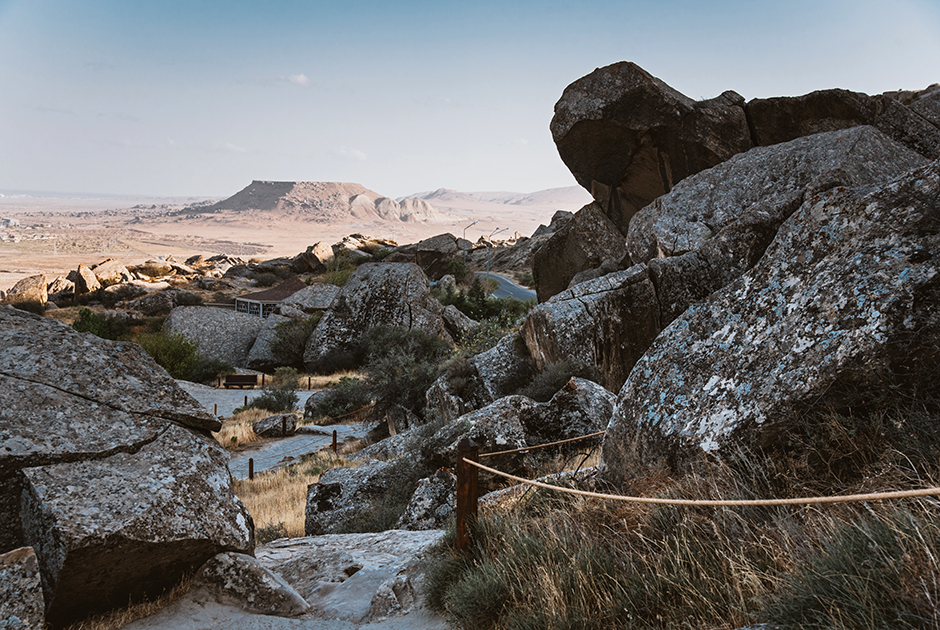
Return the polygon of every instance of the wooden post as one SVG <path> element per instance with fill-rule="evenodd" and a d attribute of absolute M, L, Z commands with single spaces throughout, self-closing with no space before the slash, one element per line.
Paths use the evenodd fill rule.
<path fill-rule="evenodd" d="M 222 376 L 220 373 L 218 376 L 218 388 L 221 388 L 222 386 Z"/>
<path fill-rule="evenodd" d="M 261 385 L 263 389 L 265 385 L 265 373 L 262 373 L 261 376 Z"/>
<path fill-rule="evenodd" d="M 249 458 L 249 480 L 253 480 L 254 474 L 254 465 L 253 458 Z"/>
<path fill-rule="evenodd" d="M 308 388 L 306 389 L 310 390 L 311 388 L 311 377 L 308 376 Z"/>
<path fill-rule="evenodd" d="M 244 406 L 247 406 L 248 402 L 248 398 L 246 394 L 244 397 Z"/>
<path fill-rule="evenodd" d="M 286 437 L 286 426 L 287 420 L 286 422 L 286 417 L 282 417 L 282 437 Z"/>
<path fill-rule="evenodd" d="M 216 416 L 218 415 L 217 410 L 217 404 L 214 404 L 214 415 Z"/>
<path fill-rule="evenodd" d="M 337 430 L 334 429 L 332 433 L 332 450 L 333 454 L 336 454 L 337 450 Z"/>
<path fill-rule="evenodd" d="M 470 550 L 477 511 L 478 477 L 478 469 L 470 464 L 466 463 L 464 459 L 475 462 L 479 460 L 479 446 L 468 438 L 464 438 L 457 444 L 456 487 L 456 545 L 458 553 L 464 553 Z"/>

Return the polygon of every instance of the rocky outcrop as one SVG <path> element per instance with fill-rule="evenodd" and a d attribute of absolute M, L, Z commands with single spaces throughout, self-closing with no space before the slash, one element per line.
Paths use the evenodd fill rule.
<path fill-rule="evenodd" d="M 730 91 L 710 100 L 695 102 L 632 63 L 622 62 L 599 69 L 569 85 L 556 105 L 550 128 L 560 155 L 580 185 L 589 190 L 614 225 L 624 233 L 633 214 L 688 176 L 715 165 L 752 146 L 742 96 Z"/>
<path fill-rule="evenodd" d="M 739 279 L 688 310 L 665 330 L 635 367 L 624 386 L 604 442 L 604 470 L 609 479 L 620 482 L 630 466 L 664 462 L 676 465 L 702 451 L 718 452 L 733 441 L 758 445 L 787 429 L 785 425 L 813 403 L 843 408 L 866 396 L 865 377 L 875 371 L 900 371 L 905 388 L 936 388 L 930 366 L 936 363 L 936 342 L 928 339 L 940 324 L 940 239 L 940 160 L 871 192 L 841 188 L 809 197 L 785 223 L 757 266 Z"/>
<path fill-rule="evenodd" d="M 251 553 L 253 539 L 251 518 L 231 490 L 227 454 L 206 432 L 220 430 L 220 422 L 180 388 L 135 343 L 107 341 L 89 334 L 81 334 L 60 323 L 4 307 L 0 311 L 0 386 L 6 394 L 0 417 L 0 550 L 29 544 L 35 549 L 42 577 L 47 619 L 54 627 L 135 598 L 158 594 L 217 552 L 229 550 Z"/>
<path fill-rule="evenodd" d="M 889 94 L 872 96 L 840 89 L 829 89 L 795 97 L 778 97 L 748 101 L 746 109 L 755 145 L 766 146 L 821 132 L 832 131 L 862 125 L 874 126 L 891 138 L 929 159 L 940 158 L 940 128 L 912 108 L 907 107 Z"/>
<path fill-rule="evenodd" d="M 42 630 L 44 625 L 44 601 L 37 559 L 34 550 L 29 547 L 23 547 L 0 555 L 0 628 L 15 630 Z"/>
<path fill-rule="evenodd" d="M 21 279 L 0 299 L 0 304 L 34 305 L 41 307 L 45 305 L 48 300 L 47 283 L 45 276 L 41 274 Z"/>
<path fill-rule="evenodd" d="M 615 391 L 621 386 L 635 363 L 643 354 L 661 330 L 660 308 L 655 286 L 645 266 L 637 265 L 630 268 L 579 284 L 534 307 L 529 313 L 521 330 L 526 346 L 539 370 L 550 364 L 567 361 L 600 368 L 606 386 Z"/>
<path fill-rule="evenodd" d="M 729 283 L 755 265 L 783 222 L 809 197 L 837 186 L 865 187 L 884 183 L 925 162 L 924 158 L 869 126 L 819 134 L 769 147 L 758 147 L 688 178 L 634 216 L 625 242 L 631 259 L 642 264 L 573 286 L 531 310 L 522 330 L 529 351 L 540 369 L 553 362 L 571 361 L 600 367 L 608 387 L 618 390 L 635 363 L 662 329 L 692 305 Z"/>
<path fill-rule="evenodd" d="M 124 282 L 129 282 L 135 279 L 134 275 L 122 264 L 118 261 L 113 259 L 109 259 L 92 266 L 91 269 L 101 286 L 104 287 Z"/>
<path fill-rule="evenodd" d="M 331 353 L 344 351 L 368 329 L 379 326 L 390 326 L 421 330 L 429 334 L 452 340 L 446 329 L 442 315 L 443 307 L 431 294 L 427 278 L 418 266 L 407 263 L 367 263 L 358 267 L 340 293 L 334 300 L 309 339 L 303 360 L 309 370 L 322 361 L 328 361 Z"/>
<path fill-rule="evenodd" d="M 252 429 L 257 436 L 264 438 L 287 437 L 296 433 L 297 429 L 297 419 L 292 413 L 272 415 L 257 421 L 252 424 Z"/>
<path fill-rule="evenodd" d="M 74 283 L 75 287 L 75 295 L 81 295 L 96 292 L 101 288 L 101 284 L 98 280 L 93 271 L 83 264 L 79 264 L 78 268 L 69 274 L 68 279 Z"/>
<path fill-rule="evenodd" d="M 275 541 L 256 550 L 258 559 L 265 567 L 281 576 L 311 604 L 316 617 L 358 624 L 397 617 L 409 613 L 420 614 L 426 590 L 423 578 L 425 558 L 430 548 L 442 538 L 443 530 L 417 531 L 391 530 L 375 534 L 349 534 L 322 536 Z M 395 627 L 413 627 L 403 618 Z M 429 627 L 444 628 L 437 622 Z"/>
<path fill-rule="evenodd" d="M 176 289 L 168 289 L 147 294 L 142 297 L 132 300 L 125 305 L 127 309 L 138 311 L 149 316 L 168 313 L 178 305 L 177 298 L 180 294 L 192 296 L 189 300 L 195 298 L 194 294 Z"/>
<path fill-rule="evenodd" d="M 164 331 L 173 334 L 182 334 L 197 344 L 199 354 L 205 358 L 221 360 L 235 367 L 246 367 L 251 349 L 259 332 L 265 324 L 265 319 L 256 316 L 224 309 L 198 306 L 200 307 L 178 307 L 172 310 L 164 325 Z"/>
<path fill-rule="evenodd" d="M 281 577 L 264 566 L 252 556 L 230 552 L 216 555 L 200 568 L 195 579 L 194 588 L 203 588 L 210 592 L 217 602 L 237 606 L 249 612 L 265 615 L 292 617 L 302 615 L 310 610 L 310 606 L 297 591 Z"/>
<path fill-rule="evenodd" d="M 249 369 L 263 371 L 270 371 L 281 365 L 282 361 L 275 355 L 273 348 L 277 338 L 277 328 L 279 324 L 290 322 L 290 318 L 272 314 L 263 320 L 263 325 L 258 331 L 248 353 L 247 360 L 245 366 Z"/>
<path fill-rule="evenodd" d="M 604 213 L 598 203 L 592 203 L 581 209 L 543 244 L 534 255 L 532 269 L 538 301 L 543 302 L 566 289 L 574 276 L 579 272 L 598 267 L 606 260 L 620 261 L 626 254 L 625 239 L 620 230 Z"/>
<path fill-rule="evenodd" d="M 280 308 L 291 307 L 301 311 L 306 314 L 311 314 L 315 312 L 327 310 L 330 306 L 335 298 L 341 291 L 340 287 L 330 284 L 313 284 L 293 294 L 280 302 Z"/>
<path fill-rule="evenodd" d="M 418 531 L 444 528 L 454 512 L 456 501 L 456 476 L 447 469 L 441 468 L 431 476 L 421 480 L 415 490 L 409 503 L 397 524 L 398 529 Z"/>
<path fill-rule="evenodd" d="M 439 235 L 420 241 L 415 248 L 415 262 L 424 272 L 428 276 L 429 280 L 436 281 L 448 273 L 447 263 L 455 256 L 459 254 L 458 239 L 450 233 Z"/>

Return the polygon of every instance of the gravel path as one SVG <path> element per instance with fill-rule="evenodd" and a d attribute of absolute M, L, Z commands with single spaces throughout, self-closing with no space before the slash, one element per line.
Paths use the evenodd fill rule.
<path fill-rule="evenodd" d="M 182 380 L 176 380 L 178 385 L 193 397 L 211 413 L 217 408 L 217 416 L 231 416 L 234 409 L 245 404 L 246 395 L 249 401 L 261 394 L 263 390 L 259 389 L 246 390 L 236 389 L 222 389 Z M 302 409 L 307 399 L 318 390 L 301 390 L 296 392 L 299 399 L 298 405 Z"/>
<path fill-rule="evenodd" d="M 316 452 L 331 445 L 333 429 L 337 431 L 337 441 L 341 443 L 348 438 L 364 438 L 371 427 L 364 424 L 339 424 L 323 427 L 305 426 L 298 429 L 299 433 L 293 436 L 266 440 L 260 443 L 252 443 L 245 449 L 231 454 L 229 467 L 233 476 L 237 479 L 248 478 L 249 459 L 253 459 L 255 473 L 282 467 L 298 462 L 303 455 Z"/>

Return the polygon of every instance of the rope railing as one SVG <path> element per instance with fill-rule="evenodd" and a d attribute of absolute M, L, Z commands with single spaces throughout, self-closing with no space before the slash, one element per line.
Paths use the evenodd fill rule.
<path fill-rule="evenodd" d="M 599 436 L 604 435 L 607 431 L 600 431 L 594 433 L 549 443 L 502 451 L 480 454 L 479 457 L 484 458 L 501 455 L 525 452 L 573 442 L 580 441 Z"/>

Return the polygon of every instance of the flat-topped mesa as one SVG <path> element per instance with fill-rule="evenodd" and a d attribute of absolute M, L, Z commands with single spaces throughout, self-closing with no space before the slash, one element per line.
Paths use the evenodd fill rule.
<path fill-rule="evenodd" d="M 354 183 L 297 181 L 269 181 L 255 180 L 248 186 L 231 197 L 208 206 L 192 207 L 189 212 L 203 214 L 224 211 L 246 212 L 250 211 L 275 212 L 321 222 L 355 219 L 380 222 L 443 223 L 452 219 L 449 215 L 439 212 L 427 201 L 420 199 L 404 199 L 400 202 Z"/>
<path fill-rule="evenodd" d="M 940 89 L 934 86 L 917 92 L 894 92 L 873 96 L 841 89 L 824 90 L 796 97 L 745 100 L 732 90 L 712 99 L 695 102 L 631 62 L 620 62 L 598 69 L 568 86 L 557 103 L 550 128 L 561 157 L 580 185 L 590 191 L 612 222 L 625 234 L 632 216 L 684 178 L 711 167 L 753 147 L 771 145 L 818 133 L 869 124 L 930 160 L 940 156 Z"/>

